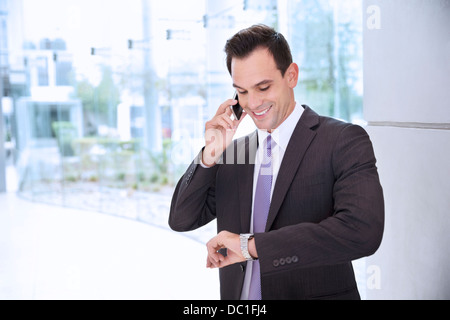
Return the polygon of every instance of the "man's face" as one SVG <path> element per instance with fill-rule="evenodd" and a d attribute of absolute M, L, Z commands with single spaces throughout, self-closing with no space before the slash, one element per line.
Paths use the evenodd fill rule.
<path fill-rule="evenodd" d="M 277 128 L 292 112 L 295 106 L 295 102 L 293 90 L 297 83 L 298 75 L 298 69 L 297 65 L 293 64 L 287 70 L 284 77 L 277 68 L 274 58 L 267 49 L 263 48 L 254 50 L 248 57 L 241 59 L 237 58 L 233 58 L 231 67 L 233 84 L 237 91 L 239 96 L 239 102 L 246 112 L 253 120 L 256 126 L 260 129 L 271 131 Z"/>

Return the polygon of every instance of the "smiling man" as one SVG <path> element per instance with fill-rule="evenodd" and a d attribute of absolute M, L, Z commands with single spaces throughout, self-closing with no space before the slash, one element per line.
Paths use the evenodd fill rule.
<path fill-rule="evenodd" d="M 297 104 L 294 94 L 299 75 L 299 67 L 293 62 L 289 46 L 282 34 L 265 25 L 256 25 L 238 32 L 226 43 L 227 64 L 239 101 L 245 112 L 239 121 L 233 118 L 231 107 L 237 104 L 238 100 L 227 100 L 219 107 L 215 116 L 205 124 L 205 146 L 180 180 L 174 193 L 169 220 L 172 230 L 188 231 L 201 227 L 217 217 L 218 234 L 207 243 L 207 268 L 220 268 L 221 299 L 360 299 L 351 261 L 375 253 L 381 242 L 384 225 L 384 201 L 371 142 L 367 134 L 361 127 L 318 115 L 309 106 Z M 232 141 L 234 134 L 244 116 L 250 116 L 258 129 L 247 137 Z"/>

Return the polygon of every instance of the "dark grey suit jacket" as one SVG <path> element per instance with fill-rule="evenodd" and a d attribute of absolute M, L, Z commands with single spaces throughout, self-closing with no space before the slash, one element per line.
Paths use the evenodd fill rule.
<path fill-rule="evenodd" d="M 372 144 L 365 130 L 358 126 L 319 116 L 306 105 L 305 110 L 293 133 L 282 162 L 274 190 L 265 233 L 255 234 L 255 241 L 260 261 L 262 293 L 263 299 L 360 299 L 351 261 L 374 253 L 381 243 L 384 226 L 384 204 L 382 188 L 379 181 Z M 250 229 L 254 165 L 257 146 L 257 132 L 235 141 L 224 154 L 222 163 L 208 169 L 201 167 L 197 157 L 179 182 L 173 197 L 169 220 L 172 230 L 187 231 L 201 227 L 217 217 L 218 232 L 225 230 L 235 233 L 248 233 Z M 243 284 L 246 261 L 220 269 L 221 299 L 239 299 Z"/>

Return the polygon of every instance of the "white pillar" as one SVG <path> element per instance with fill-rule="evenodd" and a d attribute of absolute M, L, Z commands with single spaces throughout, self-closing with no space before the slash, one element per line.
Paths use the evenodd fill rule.
<path fill-rule="evenodd" d="M 449 216 L 450 202 L 450 93 L 449 89 L 450 77 L 450 10 L 449 1 L 392 0 L 365 0 L 363 5 L 364 15 L 364 102 L 365 119 L 369 122 L 367 129 L 371 137 L 377 158 L 381 182 L 384 190 L 386 214 L 385 232 L 381 246 L 375 255 L 367 259 L 367 266 L 380 271 L 374 288 L 367 289 L 367 299 L 405 299 L 409 300 L 450 299 L 450 279 L 448 275 L 450 260 L 448 249 L 450 242 L 450 220 Z"/>

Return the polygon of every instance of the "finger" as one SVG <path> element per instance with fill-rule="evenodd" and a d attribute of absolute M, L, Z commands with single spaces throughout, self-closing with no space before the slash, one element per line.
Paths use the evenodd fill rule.
<path fill-rule="evenodd" d="M 219 263 L 224 261 L 226 258 L 222 253 L 218 252 L 217 253 L 219 259 Z"/>
<path fill-rule="evenodd" d="M 224 257 L 224 259 L 220 261 L 216 262 L 212 260 L 208 259 L 210 258 L 208 256 L 207 263 L 207 268 L 212 268 L 210 269 L 217 268 L 222 268 L 227 266 L 231 264 L 232 264 L 231 260 Z"/>
<path fill-rule="evenodd" d="M 229 257 L 223 257 L 223 260 L 220 261 L 216 264 L 217 268 L 222 268 L 228 266 L 237 262 L 240 262 L 234 260 Z"/>
<path fill-rule="evenodd" d="M 229 105 L 228 106 L 228 107 L 225 112 L 225 114 L 226 114 L 231 117 L 233 115 L 233 111 L 232 107 L 237 103 L 237 100 L 234 100 L 234 103 Z"/>
<path fill-rule="evenodd" d="M 213 239 L 208 242 L 207 245 L 208 257 L 212 264 L 218 263 L 219 259 L 217 251 L 221 247 L 217 245 L 217 242 L 214 237 Z"/>
<path fill-rule="evenodd" d="M 216 262 L 208 255 L 207 258 L 207 268 L 212 268 L 210 269 L 217 268 L 218 268 L 218 263 Z"/>
<path fill-rule="evenodd" d="M 237 102 L 238 101 L 233 99 L 229 99 L 227 100 L 219 106 L 218 110 L 216 113 L 216 115 L 220 115 L 225 113 L 231 116 L 231 113 L 230 106 L 235 105 Z"/>
<path fill-rule="evenodd" d="M 221 120 L 222 119 L 226 122 L 227 122 L 230 128 L 233 128 L 234 123 L 233 118 L 232 120 L 230 116 L 232 115 L 230 115 L 225 114 L 221 116 Z"/>
<path fill-rule="evenodd" d="M 233 121 L 233 127 L 236 128 L 238 127 L 243 120 L 247 115 L 248 114 L 244 111 L 243 111 L 241 116 L 239 120 L 235 119 Z"/>
<path fill-rule="evenodd" d="M 231 114 L 229 115 L 225 113 L 217 115 L 216 115 L 213 119 L 207 122 L 206 123 L 206 127 L 205 125 L 206 130 L 213 128 L 222 127 L 225 129 L 234 127 L 233 126 L 233 121 L 231 118 Z"/>
<path fill-rule="evenodd" d="M 211 268 L 217 268 L 220 266 L 220 262 L 221 261 L 217 260 L 210 255 L 208 256 L 211 266 Z"/>
<path fill-rule="evenodd" d="M 212 258 L 208 256 L 207 261 L 207 267 L 213 269 L 213 268 L 217 268 L 219 267 L 219 263 L 214 261 L 215 260 L 210 259 Z"/>
<path fill-rule="evenodd" d="M 207 249 L 208 253 L 207 262 L 207 266 L 220 267 L 221 262 L 225 260 L 225 258 L 222 254 L 217 251 L 224 247 L 222 245 L 218 243 L 217 238 L 218 237 L 215 237 L 207 243 Z"/>
<path fill-rule="evenodd" d="M 231 129 L 233 128 L 234 124 L 233 125 L 233 120 L 225 115 L 224 116 L 217 119 L 217 124 L 222 127 L 222 128 L 226 130 Z"/>
<path fill-rule="evenodd" d="M 225 257 L 219 252 L 217 251 L 212 254 L 212 256 L 213 260 L 217 263 L 219 263 L 223 261 L 224 261 Z"/>

